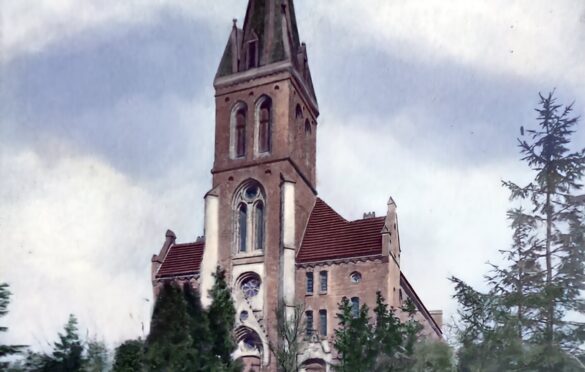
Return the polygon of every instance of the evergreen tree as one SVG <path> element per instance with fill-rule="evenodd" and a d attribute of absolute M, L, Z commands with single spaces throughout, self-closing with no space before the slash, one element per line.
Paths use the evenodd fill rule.
<path fill-rule="evenodd" d="M 100 341 L 95 338 L 91 338 L 87 343 L 87 356 L 84 368 L 84 371 L 89 372 L 103 372 L 108 370 L 110 366 L 109 363 L 109 355 L 108 350 L 104 342 Z"/>
<path fill-rule="evenodd" d="M 456 370 L 453 352 L 450 346 L 446 342 L 442 341 L 423 340 L 415 345 L 413 356 L 414 363 L 409 372 L 455 372 Z"/>
<path fill-rule="evenodd" d="M 335 330 L 335 335 L 334 346 L 338 353 L 339 360 L 335 370 L 346 372 L 354 372 L 369 371 L 373 369 L 376 361 L 376 349 L 374 339 L 374 329 L 370 323 L 370 319 L 368 315 L 369 307 L 364 304 L 356 314 L 350 301 L 344 296 L 338 308 L 337 318 L 339 322 L 339 328 Z"/>
<path fill-rule="evenodd" d="M 126 341 L 116 348 L 115 353 L 113 369 L 112 372 L 138 372 L 143 371 L 144 343 L 141 339 L 136 340 L 130 340 Z"/>
<path fill-rule="evenodd" d="M 0 283 L 0 318 L 4 316 L 8 313 L 7 309 L 10 301 L 11 292 L 9 290 L 9 285 L 5 283 Z M 0 368 L 7 368 L 7 363 L 3 363 L 1 360 L 6 357 L 12 355 L 20 353 L 25 347 L 21 345 L 4 345 L 0 344 Z M 0 333 L 5 332 L 9 329 L 0 326 Z"/>
<path fill-rule="evenodd" d="M 212 351 L 212 333 L 209 327 L 209 322 L 206 314 L 202 307 L 200 296 L 198 291 L 194 289 L 187 281 L 183 286 L 183 294 L 185 299 L 187 314 L 189 317 L 189 331 L 193 342 L 192 346 L 197 356 L 197 363 L 194 367 L 198 368 L 202 371 L 221 371 L 223 367 L 220 361 L 214 355 Z"/>
<path fill-rule="evenodd" d="M 187 305 L 181 288 L 167 281 L 162 288 L 156 301 L 152 317 L 150 333 L 146 341 L 145 364 L 146 369 L 150 371 L 187 371 L 198 370 L 198 358 L 197 351 L 193 347 L 193 340 L 190 333 L 191 321 L 187 312 Z"/>
<path fill-rule="evenodd" d="M 238 369 L 234 364 L 231 358 L 232 352 L 237 348 L 233 336 L 233 330 L 235 323 L 235 309 L 230 289 L 226 281 L 225 271 L 218 266 L 214 275 L 215 281 L 213 286 L 209 293 L 212 299 L 212 302 L 207 312 L 209 327 L 213 331 L 211 334 L 211 353 L 220 360 L 223 366 L 228 370 L 233 368 Z"/>
<path fill-rule="evenodd" d="M 78 334 L 78 325 L 76 317 L 71 314 L 64 328 L 64 333 L 59 333 L 59 340 L 53 345 L 53 351 L 51 356 L 41 355 L 40 359 L 43 365 L 42 370 L 54 372 L 76 372 L 81 371 L 85 361 L 83 356 L 84 348 L 82 343 Z"/>
<path fill-rule="evenodd" d="M 537 286 L 542 290 L 534 302 L 531 288 L 523 290 L 522 301 L 529 301 L 532 314 L 518 313 L 522 318 L 522 325 L 527 325 L 532 333 L 522 336 L 530 342 L 543 347 L 538 363 L 543 370 L 561 370 L 559 352 L 579 354 L 581 345 L 585 340 L 585 323 L 566 319 L 567 312 L 585 313 L 585 301 L 581 295 L 585 287 L 585 217 L 582 199 L 574 195 L 583 188 L 582 178 L 585 171 L 585 149 L 574 151 L 569 148 L 579 118 L 572 116 L 572 105 L 564 107 L 556 102 L 552 92 L 546 96 L 540 95 L 540 104 L 538 108 L 538 129 L 528 131 L 528 140 L 519 140 L 522 158 L 535 174 L 534 181 L 523 187 L 511 182 L 503 182 L 512 192 L 511 199 L 530 205 L 530 210 L 522 213 L 522 217 L 534 223 L 534 227 L 529 234 L 529 238 L 536 243 L 529 246 L 531 256 L 519 262 L 532 268 L 533 275 L 538 279 Z"/>
<path fill-rule="evenodd" d="M 485 294 L 478 292 L 458 279 L 452 278 L 456 286 L 455 297 L 460 305 L 461 326 L 458 333 L 460 370 L 465 371 L 569 371 L 585 369 L 578 358 L 582 356 L 581 346 L 585 340 L 585 323 L 567 319 L 567 313 L 585 314 L 585 302 L 581 294 L 585 287 L 585 220 L 582 196 L 577 198 L 574 194 L 583 188 L 582 179 L 585 169 L 585 150 L 573 151 L 569 148 L 578 118 L 571 116 L 572 106 L 562 107 L 551 94 L 541 97 L 538 111 L 538 129 L 527 131 L 529 139 L 519 141 L 522 158 L 535 174 L 534 181 L 523 187 L 509 181 L 502 184 L 511 191 L 511 199 L 521 204 L 507 212 L 514 232 L 512 249 L 501 251 L 507 264 L 495 266 L 487 279 L 491 289 Z"/>

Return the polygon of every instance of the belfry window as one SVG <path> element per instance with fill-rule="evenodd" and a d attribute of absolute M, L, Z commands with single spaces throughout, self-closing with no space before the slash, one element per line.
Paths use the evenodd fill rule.
<path fill-rule="evenodd" d="M 255 182 L 248 182 L 245 186 L 240 188 L 236 193 L 234 202 L 236 206 L 235 213 L 235 250 L 236 254 L 260 253 L 264 250 L 265 244 L 266 219 L 264 193 L 261 189 L 260 185 Z"/>
<path fill-rule="evenodd" d="M 258 42 L 257 40 L 253 40 L 249 42 L 248 43 L 248 49 L 247 53 L 248 63 L 248 69 L 257 67 L 258 65 L 257 59 L 258 49 Z"/>
<path fill-rule="evenodd" d="M 263 97 L 261 102 L 257 113 L 258 117 L 258 152 L 262 153 L 271 152 L 272 118 L 272 101 L 267 97 Z"/>

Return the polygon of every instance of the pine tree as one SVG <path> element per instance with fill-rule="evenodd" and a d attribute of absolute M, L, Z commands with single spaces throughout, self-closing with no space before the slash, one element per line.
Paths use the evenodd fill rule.
<path fill-rule="evenodd" d="M 5 283 L 0 283 L 0 318 L 4 316 L 8 313 L 7 309 L 10 301 L 11 292 L 9 290 L 9 285 Z M 20 353 L 26 347 L 22 345 L 0 345 L 0 368 L 5 368 L 9 364 L 1 362 L 1 358 L 2 359 L 8 356 Z M 0 327 L 0 332 L 7 332 L 8 329 L 5 327 Z"/>
<path fill-rule="evenodd" d="M 212 346 L 211 351 L 212 355 L 218 358 L 227 371 L 233 368 L 238 369 L 234 364 L 231 358 L 232 352 L 237 348 L 232 333 L 235 322 L 235 309 L 230 289 L 226 281 L 225 271 L 218 266 L 214 275 L 215 281 L 213 286 L 209 293 L 212 299 L 212 302 L 207 312 L 210 329 L 214 331 L 211 334 L 211 341 Z"/>
<path fill-rule="evenodd" d="M 116 348 L 115 353 L 113 369 L 112 372 L 138 372 L 143 371 L 144 343 L 141 339 L 136 340 L 130 340 L 126 341 Z"/>
<path fill-rule="evenodd" d="M 522 158 L 535 174 L 534 181 L 523 187 L 511 182 L 503 183 L 512 191 L 512 199 L 530 205 L 531 209 L 522 215 L 536 224 L 529 237 L 536 243 L 529 247 L 531 256 L 521 263 L 531 266 L 535 276 L 542 279 L 537 283 L 542 291 L 534 302 L 531 290 L 525 290 L 522 299 L 530 301 L 533 314 L 519 313 L 523 318 L 522 324 L 530 327 L 529 342 L 543 347 L 538 363 L 545 370 L 555 369 L 560 370 L 566 358 L 561 355 L 565 353 L 581 354 L 580 346 L 585 340 L 585 323 L 566 319 L 567 312 L 585 313 L 585 301 L 581 295 L 585 287 L 585 218 L 582 199 L 574 195 L 583 188 L 582 178 L 585 171 L 585 149 L 574 151 L 569 148 L 579 118 L 572 116 L 573 104 L 564 107 L 558 103 L 551 92 L 546 96 L 540 95 L 540 104 L 538 108 L 538 129 L 528 131 L 528 140 L 519 140 Z M 527 324 L 527 317 L 532 318 L 532 322 Z"/>

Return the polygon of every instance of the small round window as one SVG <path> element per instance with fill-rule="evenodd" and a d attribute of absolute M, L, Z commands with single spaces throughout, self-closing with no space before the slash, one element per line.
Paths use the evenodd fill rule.
<path fill-rule="evenodd" d="M 245 198 L 251 201 L 255 199 L 258 195 L 259 194 L 259 190 L 257 186 L 251 186 L 245 190 Z"/>
<path fill-rule="evenodd" d="M 240 314 L 240 321 L 244 322 L 245 321 L 249 318 L 249 314 L 248 311 L 242 311 Z"/>
<path fill-rule="evenodd" d="M 243 281 L 241 285 L 241 289 L 245 297 L 248 298 L 254 297 L 258 295 L 260 286 L 260 280 L 256 278 L 252 277 L 253 278 L 248 278 Z"/>
<path fill-rule="evenodd" d="M 353 272 L 350 276 L 351 282 L 355 284 L 360 283 L 362 279 L 362 275 L 358 272 Z"/>

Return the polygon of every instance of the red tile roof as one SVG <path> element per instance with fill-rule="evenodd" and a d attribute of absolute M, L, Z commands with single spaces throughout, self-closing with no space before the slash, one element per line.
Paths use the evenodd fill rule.
<path fill-rule="evenodd" d="M 156 275 L 157 278 L 164 278 L 188 275 L 191 275 L 199 272 L 203 254 L 205 244 L 202 240 L 201 242 L 182 244 L 175 244 L 171 246 L 159 270 Z"/>
<path fill-rule="evenodd" d="M 384 226 L 385 217 L 371 218 L 353 221 L 347 221 L 322 200 L 318 198 L 311 214 L 300 249 L 297 255 L 297 263 L 314 262 L 356 257 L 373 256 L 382 254 L 382 237 L 381 233 Z"/>

